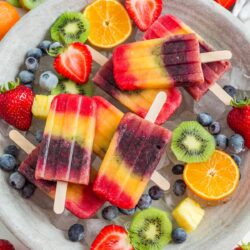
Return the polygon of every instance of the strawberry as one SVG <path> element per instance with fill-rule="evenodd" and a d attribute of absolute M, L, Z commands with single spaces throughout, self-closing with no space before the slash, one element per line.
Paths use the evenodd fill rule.
<path fill-rule="evenodd" d="M 87 82 L 91 71 L 92 63 L 92 58 L 91 54 L 86 45 L 83 44 L 79 42 L 76 42 L 60 50 L 60 54 L 56 56 L 54 63 L 54 67 L 57 72 L 61 75 L 79 84 L 83 84 Z"/>
<path fill-rule="evenodd" d="M 138 28 L 142 31 L 146 31 L 151 25 L 155 20 L 157 20 L 161 13 L 162 12 L 163 2 L 162 0 L 146 0 L 148 1 L 142 0 L 126 0 L 125 5 L 126 8 L 130 16 L 136 24 Z"/>
<path fill-rule="evenodd" d="M 108 225 L 101 230 L 92 244 L 90 250 L 132 250 L 134 249 L 132 245 L 130 244 L 128 235 L 125 229 L 122 227 L 115 225 Z"/>
<path fill-rule="evenodd" d="M 1 109 L 0 114 L 0 118 L 4 119 L 7 122 L 11 125 L 17 128 L 17 129 L 25 131 L 29 129 L 31 124 L 32 119 L 32 115 L 31 111 L 34 97 L 33 93 L 31 89 L 23 85 L 18 85 L 11 83 L 9 85 L 10 90 L 2 89 L 4 88 L 1 89 L 0 100 L 0 105 Z"/>
<path fill-rule="evenodd" d="M 0 239 L 0 250 L 15 250 L 15 249 L 12 244 L 8 241 L 6 240 Z"/>
<path fill-rule="evenodd" d="M 217 0 L 215 1 L 224 7 L 228 9 L 230 9 L 236 2 L 236 0 Z"/>
<path fill-rule="evenodd" d="M 244 138 L 245 140 L 245 144 L 249 149 L 250 147 L 250 101 L 249 97 L 239 101 L 234 100 L 231 104 L 233 108 L 229 113 L 227 118 L 227 122 L 230 128 L 237 133 L 241 134 Z"/>

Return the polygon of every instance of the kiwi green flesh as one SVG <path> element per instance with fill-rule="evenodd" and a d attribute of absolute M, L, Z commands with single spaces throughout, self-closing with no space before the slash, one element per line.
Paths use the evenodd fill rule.
<path fill-rule="evenodd" d="M 184 122 L 179 125 L 173 132 L 171 147 L 172 150 L 178 160 L 189 163 L 200 162 L 204 162 L 208 160 L 211 156 L 215 149 L 215 141 L 213 136 L 204 128 L 196 121 L 187 121 L 189 122 Z"/>
<path fill-rule="evenodd" d="M 21 6 L 29 10 L 36 8 L 36 7 L 46 1 L 44 0 L 20 0 L 20 4 L 23 5 Z"/>
<path fill-rule="evenodd" d="M 75 42 L 80 42 L 84 43 L 87 39 L 89 34 L 90 28 L 89 21 L 84 17 L 82 13 L 78 12 L 66 12 L 60 16 L 51 27 L 51 36 L 52 40 L 68 44 Z"/>
<path fill-rule="evenodd" d="M 51 95 L 57 95 L 62 93 L 77 94 L 89 96 L 92 96 L 94 91 L 93 90 L 93 83 L 90 81 L 83 85 L 78 85 L 72 81 L 68 80 L 66 80 L 59 83 L 56 88 L 55 88 L 51 91 Z"/>
<path fill-rule="evenodd" d="M 19 1 L 20 0 L 7 0 L 7 2 L 14 6 L 19 8 L 20 6 L 21 8 L 21 5 Z"/>
<path fill-rule="evenodd" d="M 132 220 L 131 225 L 129 229 L 129 236 L 133 246 L 137 250 L 161 250 L 171 241 L 172 224 L 169 218 L 167 213 L 161 210 L 154 208 L 150 208 L 136 213 Z"/>

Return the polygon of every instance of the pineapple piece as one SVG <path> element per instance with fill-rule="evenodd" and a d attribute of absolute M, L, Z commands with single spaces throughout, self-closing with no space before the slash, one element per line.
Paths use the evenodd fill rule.
<path fill-rule="evenodd" d="M 41 119 L 46 119 L 49 112 L 51 103 L 54 97 L 54 95 L 48 95 L 50 96 L 42 95 L 36 95 L 34 99 L 34 101 L 32 107 L 32 113 L 36 118 Z"/>
<path fill-rule="evenodd" d="M 201 221 L 204 216 L 205 212 L 198 203 L 193 200 L 189 198 L 187 198 L 184 200 L 173 210 L 172 215 L 180 227 L 181 227 L 188 232 L 192 232 L 193 231 L 197 228 Z"/>

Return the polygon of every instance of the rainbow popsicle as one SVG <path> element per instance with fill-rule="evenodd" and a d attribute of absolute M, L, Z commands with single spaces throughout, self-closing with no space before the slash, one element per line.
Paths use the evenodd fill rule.
<path fill-rule="evenodd" d="M 78 184 L 88 184 L 89 180 L 91 157 L 95 128 L 96 103 L 91 98 L 79 95 L 61 94 L 54 98 L 49 112 L 41 145 L 41 149 L 37 164 L 36 173 L 36 179 L 46 179 L 44 180 L 70 182 Z"/>
<path fill-rule="evenodd" d="M 149 40 L 122 45 L 116 48 L 113 54 L 114 73 L 114 77 L 119 88 L 122 90 L 153 89 L 161 88 L 165 89 L 175 86 L 191 85 L 203 83 L 204 79 L 201 65 L 201 61 L 199 47 L 199 42 L 194 34 L 189 34 L 187 35 L 178 35 L 165 38 Z"/>
<path fill-rule="evenodd" d="M 113 63 L 111 58 L 107 63 L 102 66 L 96 74 L 93 80 L 97 85 L 133 112 L 143 118 L 145 117 L 158 92 L 162 91 L 166 92 L 168 97 L 166 102 L 156 120 L 156 124 L 160 125 L 167 121 L 169 117 L 173 114 L 180 105 L 182 100 L 182 96 L 180 91 L 175 87 L 168 89 L 163 90 L 159 89 L 152 89 L 132 91 L 124 91 L 120 90 L 116 84 L 115 80 L 113 76 Z"/>
<path fill-rule="evenodd" d="M 114 134 L 124 114 L 118 109 L 105 99 L 104 98 L 99 96 L 96 96 L 92 98 L 95 100 L 96 104 L 96 124 L 94 142 L 93 146 L 93 150 L 100 158 L 104 158 L 105 155 Z"/>
<path fill-rule="evenodd" d="M 146 31 L 143 38 L 147 40 L 151 39 L 167 37 L 174 35 L 196 33 L 192 29 L 179 19 L 177 17 L 170 15 L 166 15 L 161 17 Z M 220 79 L 220 78 L 226 71 L 230 69 L 230 61 L 220 61 L 218 62 L 214 62 L 210 63 L 202 64 L 202 68 L 205 80 L 202 84 L 198 84 L 190 86 L 185 86 L 185 88 L 188 92 L 195 100 L 199 101 L 201 98 L 216 81 Z M 208 52 L 215 50 L 203 40 L 204 39 L 197 34 L 196 35 L 198 38 L 200 46 L 200 52 Z"/>
<path fill-rule="evenodd" d="M 105 201 L 103 200 L 94 193 L 92 189 L 92 184 L 87 186 L 70 183 L 68 186 L 67 195 L 65 206 L 68 210 L 76 216 L 81 219 L 86 219 L 91 217 L 95 215 L 97 211 L 101 208 Z M 38 145 L 27 157 L 22 163 L 19 168 L 19 170 L 27 179 L 50 197 L 54 199 L 56 187 L 56 183 L 54 182 L 43 180 L 37 180 L 35 177 L 35 170 L 37 162 L 40 149 L 40 145 Z M 95 177 L 94 171 L 91 175 L 93 175 L 91 179 Z"/>
<path fill-rule="evenodd" d="M 100 167 L 93 189 L 96 193 L 113 204 L 121 208 L 130 209 L 135 207 L 152 175 L 164 151 L 165 147 L 170 140 L 171 134 L 168 130 L 143 119 L 138 116 L 131 113 L 126 113 L 122 119 L 113 137 L 107 152 Z"/>

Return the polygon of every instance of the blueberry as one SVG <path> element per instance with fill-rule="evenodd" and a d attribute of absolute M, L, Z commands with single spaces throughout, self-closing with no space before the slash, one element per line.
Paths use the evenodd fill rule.
<path fill-rule="evenodd" d="M 231 156 L 234 161 L 235 161 L 238 166 L 240 166 L 242 161 L 240 156 L 236 155 L 237 154 L 232 154 Z"/>
<path fill-rule="evenodd" d="M 70 241 L 75 242 L 83 240 L 84 236 L 84 227 L 80 224 L 75 224 L 71 226 L 68 231 L 68 236 Z"/>
<path fill-rule="evenodd" d="M 229 147 L 231 151 L 237 154 L 243 151 L 244 149 L 244 139 L 241 135 L 237 134 L 235 134 L 229 138 Z"/>
<path fill-rule="evenodd" d="M 143 194 L 140 199 L 137 205 L 138 208 L 142 210 L 145 209 L 147 209 L 152 204 L 152 200 L 150 196 L 147 194 Z"/>
<path fill-rule="evenodd" d="M 180 228 L 177 228 L 173 230 L 172 233 L 172 239 L 174 242 L 180 244 L 178 243 L 183 243 L 185 240 L 186 242 L 187 234 L 184 229 Z"/>
<path fill-rule="evenodd" d="M 216 135 L 220 133 L 221 129 L 220 123 L 218 122 L 213 122 L 213 123 L 209 125 L 208 129 L 211 134 Z"/>
<path fill-rule="evenodd" d="M 49 52 L 51 50 L 56 50 L 63 47 L 61 43 L 57 42 L 55 42 L 51 44 L 49 48 Z"/>
<path fill-rule="evenodd" d="M 125 215 L 133 215 L 135 213 L 136 209 L 135 208 L 131 209 L 124 209 L 118 208 L 120 212 L 121 213 Z"/>
<path fill-rule="evenodd" d="M 43 131 L 41 130 L 37 130 L 35 134 L 35 138 L 38 144 L 39 143 L 42 141 L 43 135 Z"/>
<path fill-rule="evenodd" d="M 186 190 L 186 185 L 184 181 L 180 179 L 178 180 L 176 180 L 173 187 L 173 191 L 176 196 L 180 196 L 184 195 L 184 194 Z"/>
<path fill-rule="evenodd" d="M 212 125 L 213 120 L 212 116 L 207 113 L 199 113 L 197 116 L 197 120 L 202 126 L 206 126 L 205 127 L 210 125 L 211 123 Z"/>
<path fill-rule="evenodd" d="M 4 155 L 0 156 L 0 168 L 5 171 L 9 171 L 8 172 L 12 171 L 16 168 L 17 162 L 14 156 L 9 154 L 2 154 Z"/>
<path fill-rule="evenodd" d="M 26 69 L 32 72 L 34 72 L 39 68 L 39 64 L 37 59 L 33 57 L 28 57 L 25 61 L 25 63 Z"/>
<path fill-rule="evenodd" d="M 24 176 L 20 173 L 19 172 L 15 172 L 11 174 L 9 178 L 9 184 L 16 189 L 19 190 L 23 188 L 25 184 L 25 180 L 26 181 Z"/>
<path fill-rule="evenodd" d="M 23 188 L 21 192 L 22 197 L 26 199 L 30 198 L 33 194 L 36 188 L 35 185 L 34 185 L 31 183 L 27 183 Z"/>
<path fill-rule="evenodd" d="M 102 210 L 102 214 L 103 218 L 107 220 L 111 220 L 115 219 L 118 215 L 119 212 L 117 207 L 112 206 L 108 206 L 106 207 Z"/>
<path fill-rule="evenodd" d="M 178 164 L 174 166 L 173 165 L 172 172 L 174 175 L 182 175 L 184 170 L 184 165 L 180 164 Z"/>
<path fill-rule="evenodd" d="M 34 48 L 30 50 L 29 50 L 26 55 L 26 58 L 31 57 L 33 57 L 39 60 L 43 55 L 43 53 L 41 49 L 39 48 Z"/>
<path fill-rule="evenodd" d="M 24 85 L 28 88 L 31 88 L 29 89 L 33 90 L 33 86 L 30 84 L 29 84 Z"/>
<path fill-rule="evenodd" d="M 227 148 L 228 144 L 228 138 L 223 134 L 219 134 L 215 136 L 216 146 L 221 149 L 224 150 Z"/>
<path fill-rule="evenodd" d="M 42 74 L 41 74 L 39 82 L 40 87 L 49 91 L 50 91 L 57 86 L 57 85 L 59 81 L 58 77 L 53 73 L 51 71 L 47 71 Z"/>
<path fill-rule="evenodd" d="M 15 157 L 17 157 L 19 153 L 19 150 L 17 146 L 15 145 L 8 145 L 4 150 L 4 152 L 5 154 L 9 154 Z"/>
<path fill-rule="evenodd" d="M 237 91 L 233 86 L 229 85 L 226 85 L 222 88 L 232 97 L 234 97 L 236 95 Z"/>
<path fill-rule="evenodd" d="M 164 195 L 163 189 L 162 191 L 158 186 L 154 185 L 156 186 L 152 186 L 149 190 L 149 193 L 150 197 L 154 200 L 158 200 L 162 198 Z"/>
<path fill-rule="evenodd" d="M 47 54 L 47 50 L 48 52 L 50 45 L 53 43 L 51 41 L 45 40 L 41 42 L 38 46 L 38 48 L 42 50 L 43 54 Z"/>
<path fill-rule="evenodd" d="M 24 70 L 20 72 L 18 76 L 20 80 L 21 83 L 23 84 L 27 84 L 31 83 L 35 80 L 35 76 L 32 72 L 25 70 Z"/>

